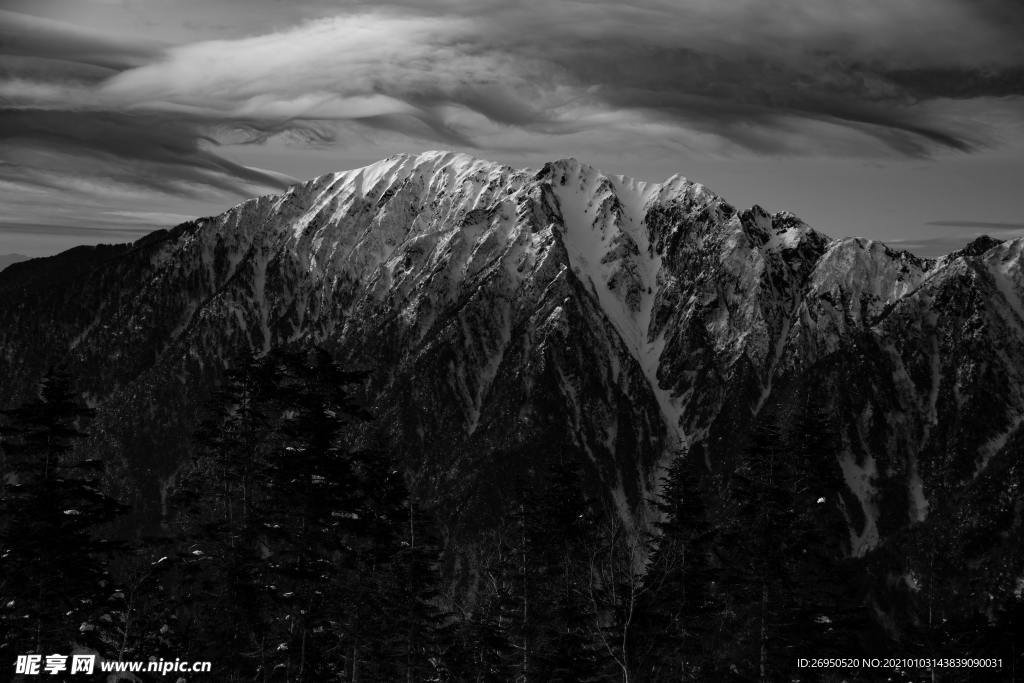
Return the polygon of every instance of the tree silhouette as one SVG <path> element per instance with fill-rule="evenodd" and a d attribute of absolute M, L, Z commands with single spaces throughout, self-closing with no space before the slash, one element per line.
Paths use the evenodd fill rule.
<path fill-rule="evenodd" d="M 126 509 L 100 490 L 100 476 L 103 466 L 99 459 L 77 457 L 73 448 L 85 435 L 80 426 L 93 412 L 81 404 L 65 371 L 52 369 L 42 381 L 37 399 L 3 413 L 6 423 L 1 427 L 3 460 L 0 518 L 0 656 L 68 651 L 73 641 L 96 644 L 99 628 L 94 620 L 111 591 L 106 559 L 115 545 L 101 534 L 103 527 Z"/>
<path fill-rule="evenodd" d="M 655 525 L 655 533 L 644 579 L 646 590 L 637 628 L 636 645 L 643 680 L 707 680 L 713 677 L 715 657 L 724 634 L 722 607 L 718 593 L 719 568 L 717 564 L 716 547 L 719 535 L 711 519 L 706 497 L 713 488 L 713 479 L 702 461 L 684 452 L 676 455 L 667 472 L 655 503 L 660 519 Z"/>

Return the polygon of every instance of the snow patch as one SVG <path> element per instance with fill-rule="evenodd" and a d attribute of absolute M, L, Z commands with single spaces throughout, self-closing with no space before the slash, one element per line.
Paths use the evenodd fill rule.
<path fill-rule="evenodd" d="M 877 522 L 879 513 L 875 499 L 877 493 L 873 483 L 878 474 L 875 461 L 869 454 L 865 457 L 863 465 L 858 465 L 855 456 L 846 450 L 841 456 L 839 462 L 846 484 L 861 505 L 865 522 L 862 530 L 859 534 L 855 532 L 848 514 L 847 518 L 851 540 L 851 554 L 856 557 L 862 556 L 877 545 L 879 541 Z"/>
<path fill-rule="evenodd" d="M 1022 252 L 1024 252 L 1024 237 L 1001 245 L 989 252 L 986 261 L 995 284 L 1000 293 L 1008 305 L 1011 313 L 1010 319 L 1017 326 L 1024 329 L 1024 272 L 1022 272 Z"/>
<path fill-rule="evenodd" d="M 911 522 L 923 522 L 927 517 L 929 507 L 929 503 L 924 493 L 924 489 L 923 482 L 918 469 L 918 460 L 916 455 L 910 455 L 908 459 L 908 487 L 911 508 L 910 512 Z"/>
<path fill-rule="evenodd" d="M 998 454 L 1005 446 L 1010 437 L 1014 435 L 1024 424 L 1024 414 L 1021 414 L 1012 420 L 1008 429 L 992 439 L 979 449 L 979 457 L 976 469 L 974 473 L 975 478 L 981 474 L 987 467 L 992 458 Z"/>

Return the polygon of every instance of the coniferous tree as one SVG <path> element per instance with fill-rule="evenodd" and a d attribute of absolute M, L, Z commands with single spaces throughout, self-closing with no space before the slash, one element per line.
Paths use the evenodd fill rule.
<path fill-rule="evenodd" d="M 396 655 L 391 660 L 397 664 L 394 679 L 410 682 L 437 679 L 443 672 L 443 652 L 450 639 L 450 621 L 453 616 L 439 608 L 440 591 L 439 560 L 441 553 L 441 544 L 431 519 L 415 504 L 410 495 L 405 495 L 407 522 L 399 539 L 398 548 L 389 561 L 389 600 L 393 607 L 389 628 L 393 635 L 390 647 Z"/>
<path fill-rule="evenodd" d="M 707 680 L 714 677 L 714 659 L 723 635 L 721 607 L 717 593 L 718 570 L 715 551 L 718 534 L 711 521 L 705 497 L 712 488 L 712 478 L 702 461 L 685 453 L 677 454 L 664 479 L 655 506 L 661 518 L 655 525 L 655 533 L 644 579 L 646 588 L 635 639 L 644 680 Z"/>
<path fill-rule="evenodd" d="M 449 628 L 450 641 L 443 651 L 443 665 L 446 679 L 454 681 L 473 681 L 477 683 L 496 683 L 514 679 L 516 662 L 515 650 L 507 629 L 514 604 L 508 585 L 502 580 L 504 563 L 499 561 L 497 565 L 488 569 L 471 610 L 457 614 L 455 621 Z"/>
<path fill-rule="evenodd" d="M 103 527 L 126 509 L 101 490 L 102 460 L 77 456 L 74 449 L 84 436 L 80 424 L 93 415 L 72 390 L 68 373 L 52 369 L 42 381 L 38 399 L 4 412 L 5 424 L 0 428 L 3 469 L 0 475 L 3 487 L 0 514 L 0 654 L 10 662 L 14 654 L 68 652 L 74 641 L 101 647 L 98 619 L 111 590 L 106 562 L 115 545 L 102 534 Z"/>
<path fill-rule="evenodd" d="M 840 491 L 844 484 L 837 457 L 840 448 L 837 433 L 822 403 L 809 389 L 804 389 L 798 409 L 787 428 L 785 478 L 791 512 L 787 533 L 792 540 L 789 552 L 793 589 L 785 596 L 788 614 L 782 633 L 790 655 L 811 651 L 822 657 L 854 657 L 866 654 L 865 650 L 875 638 L 876 625 L 867 606 L 862 561 L 849 556 L 845 540 L 848 536 L 848 526 L 841 507 Z"/>
<path fill-rule="evenodd" d="M 610 665 L 598 633 L 604 625 L 595 609 L 595 589 L 590 558 L 597 544 L 598 516 L 594 501 L 587 497 L 580 464 L 573 457 L 558 455 L 523 475 L 509 487 L 508 514 L 493 542 L 495 556 L 486 563 L 471 611 L 462 616 L 456 628 L 457 646 L 450 654 L 453 680 L 497 681 L 519 680 L 576 681 L 607 680 Z"/>
<path fill-rule="evenodd" d="M 282 410 L 276 391 L 284 373 L 280 357 L 274 355 L 261 358 L 247 357 L 229 370 L 209 405 L 208 413 L 197 434 L 198 455 L 192 467 L 181 476 L 173 496 L 179 523 L 186 535 L 171 559 L 176 560 L 172 574 L 178 589 L 174 592 L 180 607 L 191 617 L 182 628 L 198 630 L 202 639 L 224 653 L 219 657 L 226 669 L 249 678 L 267 670 L 270 611 L 264 592 L 266 568 L 264 466 L 273 441 L 274 422 Z"/>
<path fill-rule="evenodd" d="M 775 665 L 780 659 L 780 627 L 783 619 L 781 597 L 788 589 L 786 533 L 789 513 L 787 492 L 781 482 L 784 451 L 777 425 L 762 420 L 755 428 L 751 443 L 728 483 L 726 491 L 728 504 L 725 515 L 729 523 L 722 533 L 721 551 L 723 568 L 721 582 L 724 606 L 733 640 L 724 653 L 723 661 L 731 661 L 742 674 L 761 680 L 771 680 Z"/>
<path fill-rule="evenodd" d="M 733 647 L 726 649 L 741 673 L 764 681 L 791 674 L 797 657 L 811 650 L 824 656 L 854 656 L 863 651 L 863 642 L 876 627 L 864 599 L 859 562 L 846 556 L 842 543 L 848 534 L 837 494 L 842 482 L 838 464 L 836 436 L 821 408 L 805 394 L 795 408 L 786 412 L 778 405 L 765 408 L 755 425 L 751 441 L 726 488 L 725 525 L 718 544 L 721 552 L 720 590 L 728 622 L 735 635 Z"/>
<path fill-rule="evenodd" d="M 534 599 L 534 654 L 533 679 L 550 681 L 599 681 L 607 671 L 605 658 L 593 636 L 594 627 L 598 620 L 591 594 L 590 568 L 585 560 L 588 548 L 592 547 L 597 526 L 595 502 L 586 495 L 580 464 L 567 457 L 554 460 L 549 466 L 541 482 L 526 493 L 524 504 L 526 528 L 525 540 L 531 549 L 532 561 L 527 569 L 532 575 Z"/>
<path fill-rule="evenodd" d="M 528 680 L 536 671 L 539 645 L 538 629 L 542 621 L 542 600 L 538 593 L 539 583 L 537 573 L 541 571 L 536 540 L 535 487 L 538 483 L 535 477 L 520 475 L 509 488 L 511 494 L 505 504 L 507 513 L 491 542 L 495 554 L 485 563 L 486 569 L 471 612 L 460 630 L 462 648 L 469 661 L 460 663 L 461 677 L 481 681 Z"/>

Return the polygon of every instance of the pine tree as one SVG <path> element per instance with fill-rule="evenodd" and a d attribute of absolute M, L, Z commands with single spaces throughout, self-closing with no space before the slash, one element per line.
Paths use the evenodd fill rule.
<path fill-rule="evenodd" d="M 175 552 L 169 553 L 174 567 L 168 580 L 178 586 L 173 592 L 180 607 L 191 617 L 183 629 L 194 628 L 201 633 L 200 641 L 214 645 L 224 668 L 248 679 L 267 670 L 268 643 L 271 615 L 265 589 L 266 562 L 265 557 L 266 494 L 263 484 L 263 472 L 273 440 L 275 422 L 284 409 L 277 393 L 285 371 L 280 357 L 275 354 L 261 358 L 243 357 L 228 372 L 210 402 L 207 413 L 196 436 L 198 454 L 193 466 L 180 477 L 172 498 L 184 536 Z"/>
<path fill-rule="evenodd" d="M 838 499 L 841 482 L 835 433 L 823 411 L 806 393 L 793 411 L 786 412 L 780 405 L 768 406 L 759 417 L 749 444 L 726 489 L 725 525 L 720 540 L 721 557 L 720 588 L 734 643 L 728 655 L 744 674 L 764 681 L 791 674 L 796 658 L 807 651 L 851 657 L 863 651 L 863 642 L 876 627 L 866 605 L 859 562 L 844 555 L 843 542 L 848 533 Z"/>
<path fill-rule="evenodd" d="M 438 608 L 440 579 L 438 563 L 441 552 L 441 545 L 432 521 L 414 502 L 411 496 L 405 495 L 407 520 L 395 551 L 388 560 L 390 571 L 385 585 L 388 593 L 386 600 L 393 608 L 388 627 L 392 635 L 389 647 L 397 656 L 390 659 L 395 665 L 393 680 L 417 681 L 434 680 L 440 676 L 443 668 L 441 657 L 450 637 L 447 625 L 452 616 Z"/>
<path fill-rule="evenodd" d="M 721 585 L 733 640 L 723 659 L 731 659 L 742 673 L 760 680 L 771 680 L 781 647 L 780 628 L 783 620 L 782 595 L 788 592 L 786 533 L 790 508 L 781 468 L 784 456 L 781 434 L 776 424 L 763 420 L 755 426 L 751 443 L 728 483 L 726 491 L 729 504 L 725 518 L 730 522 L 722 534 L 722 562 Z"/>
<path fill-rule="evenodd" d="M 569 681 L 607 680 L 609 668 L 599 633 L 604 623 L 595 610 L 595 588 L 590 560 L 593 549 L 599 545 L 596 503 L 586 495 L 581 463 L 570 455 L 540 451 L 537 465 L 509 483 L 505 509 L 509 511 L 492 542 L 494 556 L 483 562 L 484 568 L 471 611 L 463 615 L 455 629 L 457 643 L 446 655 L 446 664 L 454 680 L 497 681 L 522 680 Z"/>
<path fill-rule="evenodd" d="M 443 680 L 458 681 L 474 681 L 478 683 L 500 683 L 514 679 L 516 668 L 515 648 L 507 631 L 509 607 L 514 607 L 514 601 L 500 577 L 503 572 L 492 567 L 488 572 L 487 580 L 477 596 L 472 610 L 457 614 L 453 623 L 446 628 L 447 642 L 442 651 Z"/>
<path fill-rule="evenodd" d="M 844 485 L 837 458 L 838 449 L 837 432 L 823 405 L 809 389 L 804 389 L 797 412 L 788 426 L 786 437 L 787 454 L 784 477 L 792 513 L 788 523 L 788 536 L 793 542 L 787 547 L 792 588 L 786 596 L 788 616 L 782 635 L 787 644 L 787 652 L 793 659 L 801 652 L 811 651 L 822 657 L 853 657 L 863 655 L 877 628 L 867 606 L 862 562 L 843 552 L 849 528 L 841 509 L 840 491 Z"/>
<path fill-rule="evenodd" d="M 100 490 L 101 460 L 78 457 L 74 448 L 85 435 L 79 427 L 93 412 L 80 404 L 65 370 L 51 370 L 42 382 L 38 399 L 2 413 L 7 421 L 0 429 L 3 440 L 2 503 L 0 518 L 0 658 L 30 652 L 45 654 L 69 651 L 72 641 L 99 645 L 96 619 L 110 591 L 107 560 L 115 545 L 102 535 L 103 527 L 126 509 Z"/>
<path fill-rule="evenodd" d="M 558 681 L 583 681 L 600 680 L 606 671 L 605 661 L 593 634 L 598 619 L 591 596 L 591 574 L 586 558 L 597 528 L 595 503 L 587 496 L 579 462 L 570 457 L 553 459 L 541 481 L 526 492 L 523 505 L 526 542 L 531 550 L 532 561 L 526 569 L 533 576 L 526 581 L 533 584 L 533 641 L 534 663 L 531 674 L 535 680 Z"/>
<path fill-rule="evenodd" d="M 661 518 L 656 524 L 651 553 L 644 578 L 646 590 L 635 639 L 644 680 L 706 680 L 713 677 L 715 652 L 723 635 L 721 607 L 717 593 L 718 570 L 715 551 L 718 535 L 711 522 L 705 496 L 713 489 L 712 478 L 702 461 L 685 453 L 677 454 L 663 481 L 655 506 Z"/>

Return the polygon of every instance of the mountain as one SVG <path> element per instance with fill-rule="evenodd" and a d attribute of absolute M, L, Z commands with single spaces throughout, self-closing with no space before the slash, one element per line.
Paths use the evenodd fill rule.
<path fill-rule="evenodd" d="M 1 271 L 11 264 L 27 260 L 29 257 L 19 254 L 0 254 L 0 271 Z"/>
<path fill-rule="evenodd" d="M 941 259 L 924 259 L 867 239 L 829 239 L 790 213 L 736 208 L 702 185 L 677 175 L 659 184 L 611 176 L 570 158 L 549 163 L 539 170 L 518 170 L 456 153 L 393 156 L 364 168 L 331 174 L 126 245 L 77 249 L 0 272 L 0 405 L 11 406 L 29 396 L 49 364 L 63 359 L 98 412 L 91 441 L 118 465 L 113 477 L 138 510 L 156 519 L 191 447 L 181 436 L 194 430 L 211 388 L 238 355 L 301 340 L 321 344 L 350 367 L 369 371 L 364 397 L 377 418 L 360 437 L 404 455 L 411 481 L 438 506 L 450 539 L 475 539 L 503 510 L 502 486 L 513 471 L 535 468 L 556 450 L 579 452 L 591 465 L 590 482 L 635 534 L 654 519 L 648 501 L 677 452 L 703 459 L 710 471 L 728 472 L 735 465 L 755 418 L 768 405 L 781 414 L 797 400 L 795 387 L 812 382 L 843 446 L 837 458 L 843 477 L 844 552 L 859 557 L 939 530 L 951 539 L 985 532 L 970 550 L 972 562 L 994 562 L 1020 535 L 1020 455 L 1024 439 L 1024 239 L 1006 242 L 985 238 Z M 1008 566 L 998 579 L 1002 591 L 1021 579 Z"/>

